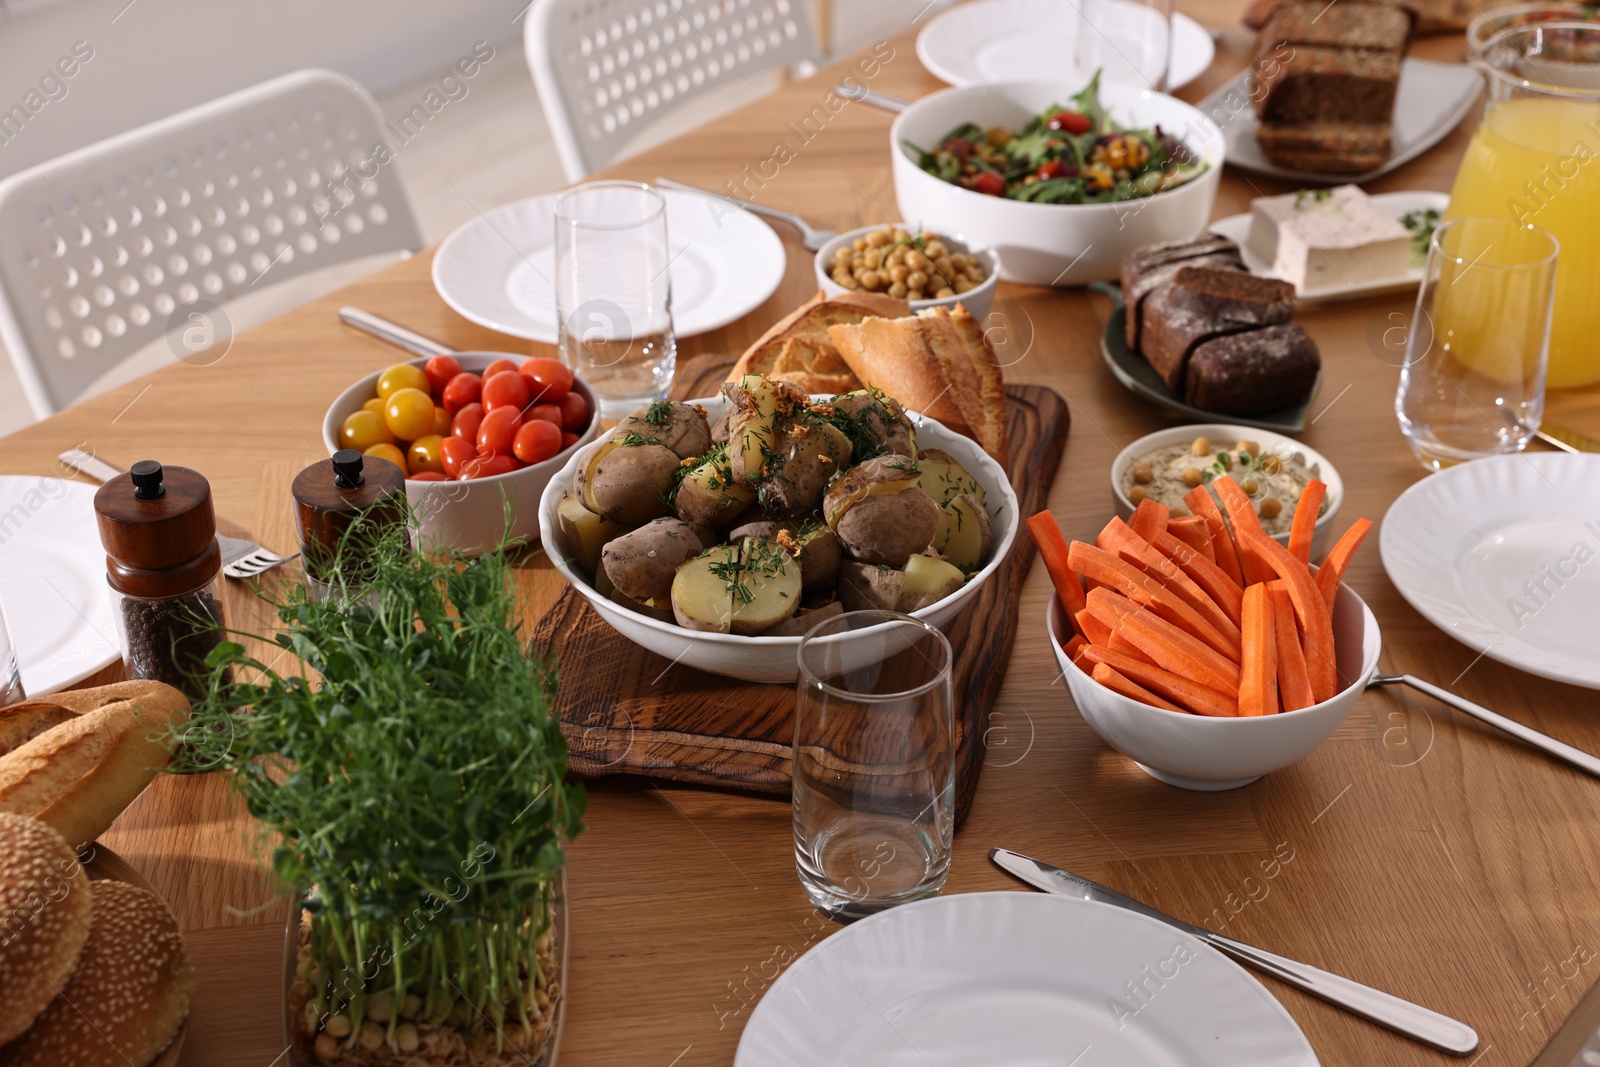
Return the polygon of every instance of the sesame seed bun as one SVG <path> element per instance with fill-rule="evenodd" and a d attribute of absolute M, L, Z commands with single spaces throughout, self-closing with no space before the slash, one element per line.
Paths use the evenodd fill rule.
<path fill-rule="evenodd" d="M 91 926 L 91 892 L 75 854 L 58 833 L 33 818 L 0 812 L 0 990 L 0 1045 L 25 1032 L 66 982 L 78 962 Z"/>
<path fill-rule="evenodd" d="M 8 1067 L 130 1067 L 145 1067 L 171 1043 L 188 1015 L 194 987 L 193 969 L 177 923 L 162 899 L 148 891 L 119 881 L 90 882 L 93 904 L 89 935 L 76 970 L 59 995 L 21 1038 L 5 1050 Z"/>

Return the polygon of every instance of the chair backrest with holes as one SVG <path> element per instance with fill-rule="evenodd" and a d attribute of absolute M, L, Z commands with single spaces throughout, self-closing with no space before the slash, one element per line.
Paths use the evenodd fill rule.
<path fill-rule="evenodd" d="M 0 181 L 0 331 L 35 411 L 41 418 L 69 404 L 120 361 L 169 330 L 204 332 L 214 326 L 206 307 L 305 272 L 367 255 L 420 247 L 420 230 L 392 163 L 381 114 L 370 95 L 330 70 L 308 69 L 282 76 L 82 149 Z"/>
<path fill-rule="evenodd" d="M 611 161 L 622 147 L 654 118 L 713 88 L 750 75 L 818 58 L 806 0 L 535 0 L 526 18 L 525 37 L 527 58 L 566 173 L 574 182 Z"/>

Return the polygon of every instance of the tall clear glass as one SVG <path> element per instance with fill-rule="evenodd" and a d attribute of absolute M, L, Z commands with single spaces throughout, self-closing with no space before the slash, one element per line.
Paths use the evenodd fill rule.
<path fill-rule="evenodd" d="M 792 792 L 796 861 L 800 882 L 815 908 L 845 923 L 942 890 L 948 871 L 953 832 L 955 743 L 950 645 L 939 629 L 908 616 L 886 611 L 858 611 L 832 617 L 810 630 L 800 642 Z"/>
<path fill-rule="evenodd" d="M 0 708 L 26 700 L 26 695 L 22 684 L 15 646 L 10 637 L 3 611 L 0 609 Z"/>
<path fill-rule="evenodd" d="M 609 181 L 581 184 L 561 196 L 556 203 L 556 301 L 561 359 L 587 381 L 598 398 L 601 418 L 618 419 L 637 407 L 665 398 L 675 370 L 676 348 L 671 309 L 670 253 L 665 200 L 657 190 L 640 183 Z"/>
<path fill-rule="evenodd" d="M 1541 228 L 1499 216 L 1452 219 L 1433 234 L 1396 395 L 1396 411 L 1402 433 L 1423 465 L 1433 470 L 1483 456 L 1522 451 L 1539 428 L 1542 416 L 1558 249 L 1556 238 Z"/>
<path fill-rule="evenodd" d="M 1117 83 L 1150 87 L 1159 92 L 1167 92 L 1169 87 L 1173 44 L 1174 0 L 1070 0 L 1076 12 L 1076 37 L 1073 63 L 1079 80 L 1087 80 L 1098 69 L 1102 71 L 1102 83 Z"/>

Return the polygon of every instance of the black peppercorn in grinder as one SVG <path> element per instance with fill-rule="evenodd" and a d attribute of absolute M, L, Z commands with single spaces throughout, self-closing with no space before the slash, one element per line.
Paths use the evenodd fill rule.
<path fill-rule="evenodd" d="M 301 550 L 308 587 L 319 600 L 339 585 L 354 590 L 370 578 L 368 562 L 373 547 L 386 539 L 396 527 L 404 527 L 407 521 L 407 502 L 404 473 L 394 463 L 350 449 L 340 449 L 330 459 L 311 464 L 297 475 L 292 485 Z"/>
<path fill-rule="evenodd" d="M 106 482 L 96 493 L 95 506 L 100 536 L 107 553 L 107 570 L 128 676 L 173 684 L 193 700 L 206 691 L 206 655 L 222 640 L 223 624 L 221 561 L 209 484 L 201 474 L 189 469 L 145 460 Z"/>

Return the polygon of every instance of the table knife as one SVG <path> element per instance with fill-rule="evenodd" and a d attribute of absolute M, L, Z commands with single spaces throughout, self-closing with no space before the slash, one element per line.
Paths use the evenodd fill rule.
<path fill-rule="evenodd" d="M 1480 1039 L 1473 1029 L 1456 1020 L 1346 978 L 1259 949 L 1173 917 L 1107 887 L 1013 851 L 991 848 L 990 859 L 1010 874 L 1045 892 L 1112 905 L 1152 918 L 1180 930 L 1258 970 L 1364 1018 L 1431 1047 L 1460 1057 L 1476 1051 Z"/>
<path fill-rule="evenodd" d="M 1541 439 L 1558 448 L 1571 453 L 1600 453 L 1600 440 L 1582 434 L 1563 426 L 1543 421 L 1536 435 Z"/>

